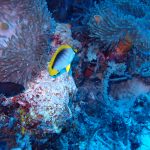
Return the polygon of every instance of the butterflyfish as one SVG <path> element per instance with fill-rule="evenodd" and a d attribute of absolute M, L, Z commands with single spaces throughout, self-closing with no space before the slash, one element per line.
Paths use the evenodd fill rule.
<path fill-rule="evenodd" d="M 76 52 L 77 54 L 77 50 L 72 48 L 71 46 L 67 45 L 61 45 L 56 51 L 52 57 L 49 63 L 48 68 L 48 69 L 50 76 L 55 77 L 60 74 L 64 72 L 69 72 L 71 67 L 71 64 L 75 55 Z"/>

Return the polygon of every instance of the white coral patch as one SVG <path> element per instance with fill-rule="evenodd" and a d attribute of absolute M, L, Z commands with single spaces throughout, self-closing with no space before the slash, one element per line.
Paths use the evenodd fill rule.
<path fill-rule="evenodd" d="M 76 92 L 76 86 L 72 77 L 65 73 L 55 78 L 50 77 L 47 70 L 43 71 L 42 71 L 40 75 L 36 80 L 34 83 L 30 83 L 29 86 L 28 90 L 26 90 L 25 94 L 25 98 L 31 105 L 30 112 L 29 112 L 31 117 L 35 120 L 38 120 L 38 115 L 43 116 L 42 120 L 46 121 L 44 122 L 49 121 L 53 123 L 58 122 L 63 122 L 70 118 L 71 116 L 71 112 L 68 106 L 70 95 Z M 57 120 L 58 118 L 63 120 Z M 65 116 L 65 117 L 63 116 L 64 114 Z"/>

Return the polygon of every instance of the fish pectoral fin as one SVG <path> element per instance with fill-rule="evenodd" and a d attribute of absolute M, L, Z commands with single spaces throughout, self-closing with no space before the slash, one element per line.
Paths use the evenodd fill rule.
<path fill-rule="evenodd" d="M 66 71 L 69 72 L 71 65 L 70 64 L 66 67 Z"/>

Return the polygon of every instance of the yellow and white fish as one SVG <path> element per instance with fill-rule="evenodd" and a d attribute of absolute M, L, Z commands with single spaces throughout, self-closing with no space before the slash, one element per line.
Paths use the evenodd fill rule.
<path fill-rule="evenodd" d="M 73 59 L 75 55 L 76 52 L 77 54 L 77 50 L 72 48 L 71 46 L 67 45 L 61 45 L 56 51 L 52 57 L 49 63 L 48 68 L 48 69 L 50 76 L 55 77 L 57 76 L 55 75 L 57 75 L 64 72 L 64 71 L 69 72 L 70 70 L 71 64 Z"/>

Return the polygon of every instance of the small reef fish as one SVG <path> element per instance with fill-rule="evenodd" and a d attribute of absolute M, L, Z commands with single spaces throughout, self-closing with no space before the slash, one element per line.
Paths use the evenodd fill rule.
<path fill-rule="evenodd" d="M 66 71 L 67 72 L 69 72 L 70 71 L 71 63 L 75 55 L 76 52 L 77 54 L 77 50 L 72 48 L 71 46 L 67 45 L 61 45 L 56 51 L 52 57 L 49 63 L 48 68 L 48 69 L 50 76 L 54 77 L 58 77 L 56 76 Z"/>
<path fill-rule="evenodd" d="M 16 83 L 8 82 L 0 82 L 0 95 L 2 95 L 8 98 L 9 97 L 15 96 L 23 92 L 24 92 L 25 89 L 24 86 L 21 85 Z"/>
<path fill-rule="evenodd" d="M 0 30 L 8 30 L 9 28 L 8 24 L 3 22 L 0 22 Z"/>

